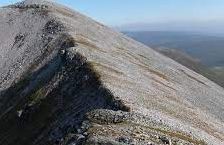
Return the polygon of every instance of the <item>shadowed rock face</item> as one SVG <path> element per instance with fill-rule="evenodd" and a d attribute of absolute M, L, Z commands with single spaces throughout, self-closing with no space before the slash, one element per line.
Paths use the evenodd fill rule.
<path fill-rule="evenodd" d="M 224 128 L 223 124 L 224 118 L 223 110 L 224 98 L 224 90 L 214 83 L 170 59 L 159 54 L 151 49 L 80 14 L 62 6 L 46 1 L 24 1 L 24 2 L 1 8 L 0 13 L 1 18 L 0 23 L 0 102 L 0 144 L 9 145 L 24 145 L 83 144 L 181 144 L 215 144 L 219 145 L 224 143 Z"/>
<path fill-rule="evenodd" d="M 11 87 L 5 91 L 1 97 L 6 98 L 2 109 L 3 113 L 8 112 L 1 117 L 1 137 L 4 144 L 10 144 L 16 141 L 20 144 L 25 144 L 34 140 L 36 133 L 41 132 L 43 128 L 47 132 L 46 136 L 48 135 L 51 142 L 55 142 L 62 138 L 68 130 L 77 131 L 78 127 L 82 121 L 85 113 L 93 109 L 105 108 L 109 109 L 118 110 L 118 106 L 116 106 L 112 99 L 112 95 L 109 90 L 103 87 L 99 80 L 98 75 L 91 70 L 91 66 L 86 61 L 82 55 L 76 54 L 69 54 L 66 49 L 62 49 L 58 55 L 48 64 L 36 72 L 29 74 L 25 73 L 25 77 L 20 82 L 16 83 Z M 12 132 L 16 132 L 14 136 L 7 136 Z M 47 127 L 45 123 L 54 125 Z M 21 114 L 18 116 L 17 112 L 21 110 Z M 56 123 L 59 119 L 61 123 Z M 29 139 L 23 139 L 24 136 Z M 16 107 L 9 108 L 13 106 Z"/>

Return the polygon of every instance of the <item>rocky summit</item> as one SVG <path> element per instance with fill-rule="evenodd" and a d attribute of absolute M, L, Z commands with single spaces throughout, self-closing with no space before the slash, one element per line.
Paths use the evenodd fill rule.
<path fill-rule="evenodd" d="M 156 52 L 150 48 L 127 37 L 75 11 L 50 1 L 36 0 L 29 0 L 0 8 L 0 145 L 166 145 L 224 145 L 224 89 L 204 77 L 168 58 Z"/>

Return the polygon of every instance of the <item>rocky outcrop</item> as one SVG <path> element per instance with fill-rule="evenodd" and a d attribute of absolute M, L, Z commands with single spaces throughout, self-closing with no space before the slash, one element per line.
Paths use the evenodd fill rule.
<path fill-rule="evenodd" d="M 200 75 L 188 69 L 172 60 L 161 55 L 151 49 L 80 14 L 62 6 L 46 1 L 37 1 L 29 0 L 17 4 L 1 8 L 0 13 L 1 18 L 0 23 L 0 79 L 0 144 L 9 145 L 46 145 L 61 144 L 59 145 L 86 144 L 183 144 L 223 144 L 224 140 L 223 111 L 224 89 Z"/>

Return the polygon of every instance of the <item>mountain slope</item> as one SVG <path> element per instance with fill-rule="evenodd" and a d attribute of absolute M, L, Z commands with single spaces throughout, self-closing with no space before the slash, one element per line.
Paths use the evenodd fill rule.
<path fill-rule="evenodd" d="M 221 86 L 224 87 L 224 74 L 222 69 L 216 69 L 216 67 L 209 68 L 208 66 L 201 64 L 202 63 L 198 60 L 194 58 L 193 58 L 185 53 L 181 51 L 175 49 L 167 48 L 156 48 L 155 50 L 174 60 L 181 64 L 198 73 L 202 75 L 216 83 Z"/>
<path fill-rule="evenodd" d="M 156 31 L 142 31 L 138 32 L 123 32 L 132 38 L 149 46 L 154 48 L 163 47 L 171 48 L 183 51 L 184 52 L 195 58 L 197 58 L 204 64 L 208 66 L 221 66 L 224 64 L 223 55 L 224 54 L 223 47 L 224 47 L 222 41 L 223 43 L 224 38 L 221 36 L 215 36 L 211 35 L 211 36 L 201 33 L 188 32 Z"/>
<path fill-rule="evenodd" d="M 80 14 L 62 6 L 46 1 L 25 1 L 25 2 L 1 8 L 0 13 L 0 45 L 0 73 L 1 77 L 0 88 L 0 144 L 9 145 L 15 144 L 22 145 L 70 144 L 74 143 L 93 144 L 145 144 L 149 143 L 162 144 L 215 144 L 219 145 L 224 143 L 224 106 L 224 89 L 200 75 L 192 71 L 170 59 L 163 56 L 148 47 L 106 27 Z"/>
<path fill-rule="evenodd" d="M 220 71 L 214 68 L 219 68 L 224 65 L 222 62 L 224 57 L 222 57 L 223 53 L 222 45 L 223 37 L 210 36 L 206 36 L 192 33 L 180 32 L 159 32 L 161 31 L 155 32 L 146 31 L 144 32 L 124 32 L 125 34 L 142 43 L 148 46 L 170 58 L 200 74 L 213 81 L 224 88 L 224 75 L 223 71 Z"/>

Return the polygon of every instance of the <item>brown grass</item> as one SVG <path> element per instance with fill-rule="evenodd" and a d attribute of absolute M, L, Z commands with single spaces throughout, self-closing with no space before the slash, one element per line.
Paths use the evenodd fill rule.
<path fill-rule="evenodd" d="M 118 137 L 122 135 L 124 136 L 128 136 L 130 135 L 134 138 L 139 140 L 143 139 L 144 140 L 148 140 L 153 141 L 158 143 L 158 140 L 157 140 L 151 136 L 150 135 L 150 134 L 155 135 L 155 134 L 160 135 L 164 135 L 168 136 L 172 138 L 177 138 L 184 141 L 189 142 L 195 145 L 206 145 L 206 143 L 204 141 L 193 138 L 192 137 L 188 135 L 184 135 L 183 133 L 172 131 L 164 130 L 166 129 L 157 128 L 149 126 L 141 125 L 137 123 L 129 122 L 124 122 L 116 124 L 116 127 L 121 128 L 130 128 L 130 126 L 134 126 L 134 129 L 132 130 L 128 130 L 131 132 L 125 132 L 127 131 L 118 130 L 109 124 L 110 125 L 99 126 L 95 126 L 91 128 L 90 128 L 88 132 L 91 134 L 99 135 L 103 136 L 107 136 L 109 134 L 114 138 Z"/>
<path fill-rule="evenodd" d="M 151 61 L 151 60 L 143 55 L 139 54 L 139 56 L 149 61 Z"/>
<path fill-rule="evenodd" d="M 180 69 L 180 71 L 184 73 L 185 75 L 198 82 L 199 83 L 203 84 L 203 85 L 207 86 L 208 85 L 198 79 L 190 75 L 183 70 Z"/>
<path fill-rule="evenodd" d="M 156 75 L 161 78 L 167 81 L 169 81 L 169 79 L 167 78 L 168 77 L 158 71 L 151 69 L 147 66 L 140 64 L 138 64 L 138 66 L 146 70 L 146 71 Z"/>
<path fill-rule="evenodd" d="M 71 12 L 65 9 L 60 9 L 62 8 L 58 9 L 60 8 L 56 8 L 56 12 L 57 12 L 63 15 L 64 16 L 70 17 L 74 17 L 74 14 Z"/>
<path fill-rule="evenodd" d="M 167 85 L 161 81 L 158 80 L 154 78 L 152 78 L 155 82 L 162 85 L 175 91 L 177 91 L 177 90 Z"/>
<path fill-rule="evenodd" d="M 76 39 L 75 42 L 78 43 L 82 44 L 91 48 L 91 49 L 95 49 L 102 52 L 106 53 L 107 52 L 103 50 L 98 47 L 94 44 L 89 41 L 85 38 L 80 37 Z"/>
<path fill-rule="evenodd" d="M 109 66 L 96 62 L 91 62 L 93 66 L 95 66 L 103 68 L 109 71 L 107 72 L 109 73 L 113 72 L 119 75 L 123 75 L 124 73 L 120 71 L 119 70 Z"/>
<path fill-rule="evenodd" d="M 187 141 L 196 145 L 206 145 L 206 143 L 204 141 L 200 140 L 194 139 L 190 136 L 186 135 L 181 134 L 183 133 L 173 131 L 169 131 L 159 128 L 152 127 L 148 126 L 141 125 L 136 123 L 130 123 L 131 125 L 140 126 L 147 129 L 157 131 L 155 132 L 159 132 L 163 134 L 167 135 L 171 137 L 175 137 L 185 141 Z"/>

